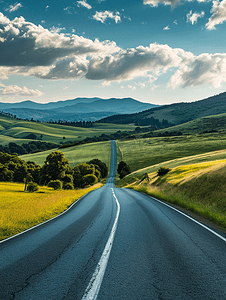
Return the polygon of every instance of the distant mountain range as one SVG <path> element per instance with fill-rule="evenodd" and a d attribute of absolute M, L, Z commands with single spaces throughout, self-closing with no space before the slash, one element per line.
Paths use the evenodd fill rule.
<path fill-rule="evenodd" d="M 131 98 L 124 98 L 120 99 L 112 98 L 108 99 L 94 98 L 75 98 L 77 99 L 54 102 L 43 104 L 34 102 L 29 100 L 18 103 L 0 103 L 0 111 L 8 112 L 15 115 L 19 118 L 26 119 L 32 119 L 42 121 L 47 121 L 51 120 L 56 121 L 60 119 L 70 121 L 95 121 L 103 118 L 109 116 L 116 114 L 126 114 L 137 113 L 158 106 L 153 104 L 145 103 L 136 100 Z"/>
<path fill-rule="evenodd" d="M 177 125 L 200 118 L 208 116 L 226 113 L 226 92 L 201 100 L 188 103 L 184 103 L 184 102 L 161 106 L 149 109 L 145 111 L 134 114 L 115 115 L 104 118 L 99 122 L 108 123 L 129 124 L 133 123 L 140 126 L 145 125 L 156 125 L 156 120 L 162 122 L 163 120 L 167 122 L 170 126 Z"/>

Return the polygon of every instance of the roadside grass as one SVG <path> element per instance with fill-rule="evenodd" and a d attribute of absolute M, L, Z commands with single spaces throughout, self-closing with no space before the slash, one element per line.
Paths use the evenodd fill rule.
<path fill-rule="evenodd" d="M 213 151 L 222 150 L 226 149 L 226 133 L 222 134 L 214 134 L 192 135 L 183 136 L 163 137 L 157 137 L 124 141 L 118 141 L 118 147 L 120 150 L 123 159 L 130 167 L 132 172 L 168 161 L 169 161 L 190 156 L 197 155 Z M 225 156 L 221 158 L 226 158 Z"/>
<path fill-rule="evenodd" d="M 69 160 L 71 167 L 73 167 L 78 164 L 89 161 L 95 158 L 99 159 L 104 162 L 105 162 L 109 169 L 110 169 L 111 147 L 111 142 L 109 141 L 104 141 L 106 142 L 91 143 L 80 145 L 75 146 L 67 148 L 59 149 L 54 149 L 32 154 L 26 154 L 19 157 L 26 161 L 33 161 L 41 166 L 43 165 L 46 159 L 47 155 L 53 151 L 60 151 L 64 153 L 65 157 Z"/>
<path fill-rule="evenodd" d="M 130 186 L 129 187 L 155 197 L 159 199 L 179 206 L 187 209 L 211 221 L 225 229 L 226 227 L 226 160 L 212 161 L 180 166 L 172 169 L 170 172 L 163 176 L 158 177 L 156 172 L 149 173 L 150 182 L 144 181 L 143 182 L 137 181 Z"/>
<path fill-rule="evenodd" d="M 10 183 L 0 183 L 0 209 L 1 213 L 0 220 L 0 240 L 5 239 L 21 232 L 58 215 L 64 211 L 78 199 L 89 192 L 102 186 L 100 183 L 92 187 L 79 190 L 72 190 L 64 191 L 66 190 L 54 191 L 53 189 L 46 187 L 39 187 L 39 191 L 32 193 L 24 192 L 24 184 Z"/>

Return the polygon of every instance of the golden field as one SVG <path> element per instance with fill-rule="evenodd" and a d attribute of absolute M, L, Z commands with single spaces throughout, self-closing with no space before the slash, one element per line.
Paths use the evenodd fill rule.
<path fill-rule="evenodd" d="M 24 184 L 5 182 L 0 184 L 0 212 L 1 210 L 0 219 L 0 240 L 7 238 L 54 217 L 65 210 L 75 201 L 87 193 L 102 186 L 101 182 L 91 187 L 79 190 L 62 190 L 56 191 L 47 187 L 39 187 L 39 191 L 32 193 L 24 192 Z"/>
<path fill-rule="evenodd" d="M 142 181 L 137 181 L 129 187 L 131 187 L 139 191 L 144 192 L 157 198 L 187 209 L 207 219 L 226 229 L 226 159 L 222 160 L 212 161 L 186 165 L 182 165 L 171 169 L 170 172 L 163 176 L 157 176 L 157 172 L 149 173 L 149 183 L 146 179 Z"/>

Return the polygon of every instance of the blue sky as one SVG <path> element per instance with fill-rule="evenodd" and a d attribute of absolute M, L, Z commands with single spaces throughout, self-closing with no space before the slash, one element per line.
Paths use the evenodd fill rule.
<path fill-rule="evenodd" d="M 225 40 L 226 26 L 226 0 L 205 1 L 161 0 L 144 0 L 130 1 L 126 0 L 116 1 L 107 0 L 51 1 L 23 0 L 19 2 L 0 0 L 0 102 L 18 102 L 29 99 L 40 103 L 84 97 L 118 98 L 131 97 L 144 102 L 159 104 L 193 101 L 226 91 L 226 44 Z"/>

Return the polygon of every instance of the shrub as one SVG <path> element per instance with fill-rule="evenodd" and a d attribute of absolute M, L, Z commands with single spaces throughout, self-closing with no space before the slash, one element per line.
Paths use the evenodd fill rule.
<path fill-rule="evenodd" d="M 123 161 L 121 161 L 118 165 L 117 171 L 119 175 L 120 174 L 122 170 L 127 164 Z"/>
<path fill-rule="evenodd" d="M 35 183 L 32 182 L 28 183 L 26 190 L 29 192 L 34 192 L 38 190 L 38 185 Z"/>
<path fill-rule="evenodd" d="M 158 171 L 157 172 L 158 177 L 159 176 L 163 176 L 168 173 L 171 169 L 169 168 L 164 167 L 160 167 Z"/>
<path fill-rule="evenodd" d="M 89 175 L 85 175 L 84 177 L 86 185 L 93 185 L 97 183 L 98 181 L 97 177 L 93 174 L 87 174 Z"/>
<path fill-rule="evenodd" d="M 66 190 L 73 190 L 74 188 L 73 184 L 71 183 L 64 183 L 63 185 L 63 189 Z"/>
<path fill-rule="evenodd" d="M 52 180 L 48 183 L 48 187 L 51 187 L 55 190 L 62 189 L 62 182 L 59 180 Z"/>

